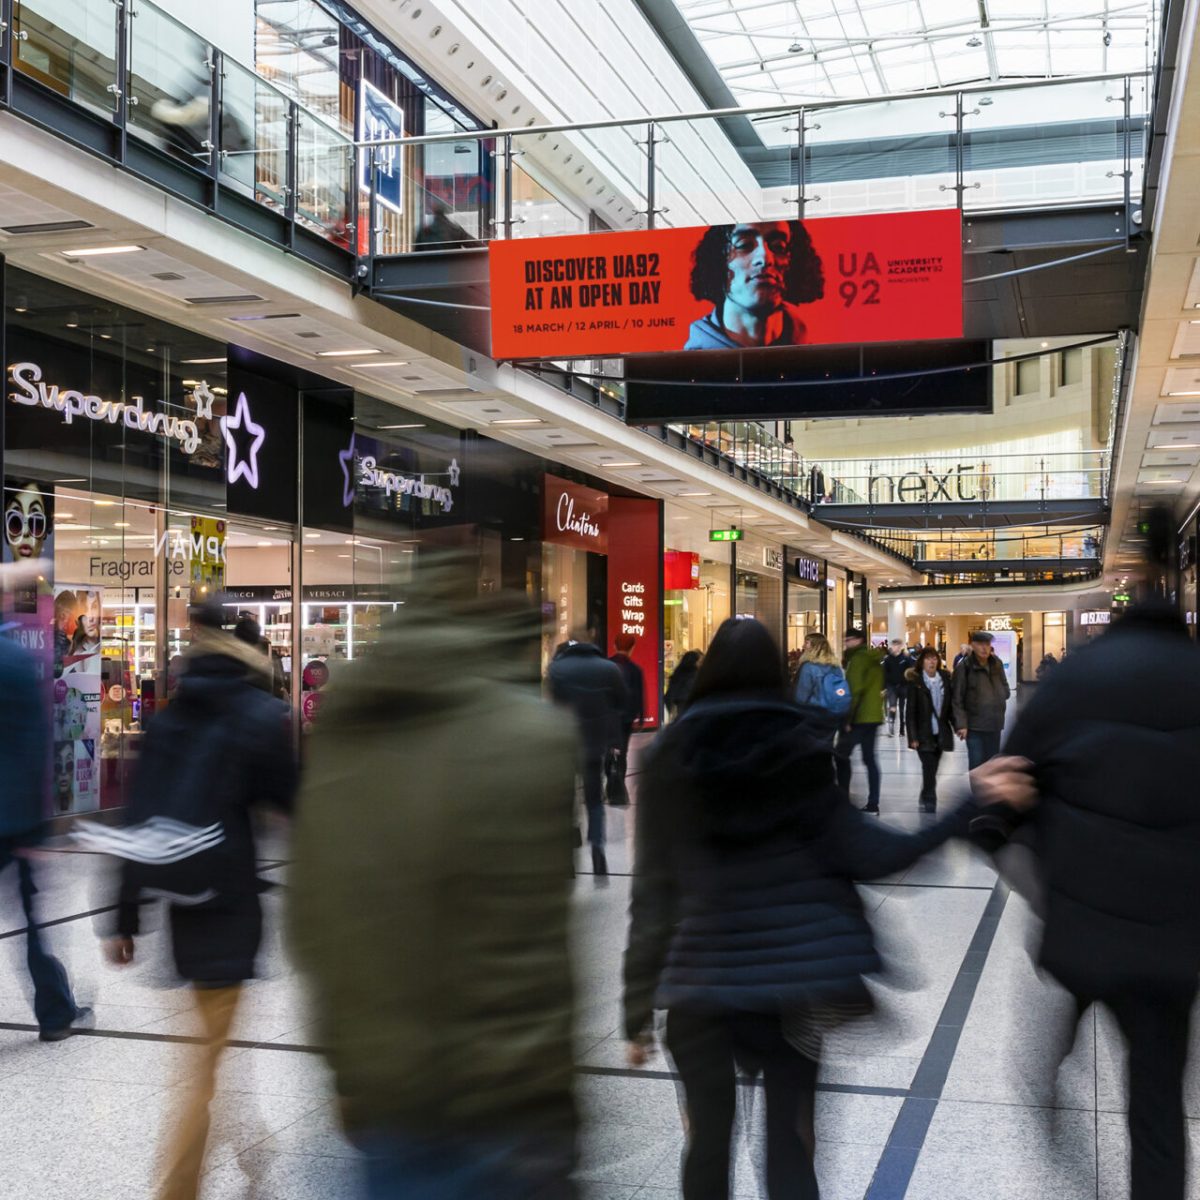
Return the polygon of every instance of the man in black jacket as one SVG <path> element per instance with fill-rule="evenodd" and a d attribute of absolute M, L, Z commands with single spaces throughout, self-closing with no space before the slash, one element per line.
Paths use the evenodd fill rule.
<path fill-rule="evenodd" d="M 1019 810 L 1037 804 L 1020 836 L 1031 839 L 1040 858 L 1046 891 L 1045 926 L 1039 963 L 1075 996 L 1080 1013 L 1097 1000 L 1112 1009 L 1129 1046 L 1132 1200 L 1183 1200 L 1186 1193 L 1186 1126 L 1182 1096 L 1189 1042 L 1189 1021 L 1200 975 L 1200 916 L 1196 901 L 1200 867 L 1200 812 L 1195 785 L 1200 764 L 1200 652 L 1177 613 L 1163 601 L 1137 606 L 1094 643 L 1073 653 L 1043 682 L 1022 712 L 1004 752 L 973 779 L 980 799 L 1007 799 Z"/>
<path fill-rule="evenodd" d="M 603 795 L 603 772 L 606 755 L 620 745 L 622 715 L 626 707 L 627 691 L 621 671 L 616 664 L 608 660 L 586 632 L 576 634 L 558 650 L 547 672 L 551 699 L 574 712 L 580 737 L 580 772 L 583 778 L 584 799 L 588 817 L 588 841 L 592 850 L 593 866 L 597 878 L 608 875 L 605 851 L 605 817 Z"/>
<path fill-rule="evenodd" d="M 221 628 L 222 606 L 212 603 L 192 611 L 191 645 L 184 657 L 185 669 L 172 702 L 148 724 L 126 820 L 132 829 L 156 817 L 172 816 L 180 795 L 208 795 L 210 816 L 221 825 L 221 850 L 206 896 L 171 903 L 169 911 L 172 948 L 178 973 L 191 984 L 205 1039 L 172 1124 L 159 1200 L 195 1200 L 208 1131 L 208 1112 L 219 1058 L 228 1037 L 244 982 L 252 977 L 263 928 L 251 808 L 262 804 L 289 809 L 297 777 L 287 721 L 287 706 L 257 687 L 259 677 L 270 680 L 271 664 L 258 650 Z M 128 859 L 123 870 L 115 935 L 108 940 L 105 952 L 115 966 L 133 961 L 140 895 L 135 866 Z"/>
<path fill-rule="evenodd" d="M 626 690 L 626 700 L 621 716 L 621 739 L 617 754 L 610 770 L 610 777 L 614 782 L 619 781 L 619 796 L 614 798 L 610 784 L 609 802 L 615 804 L 626 804 L 628 799 L 624 789 L 628 765 L 628 755 L 632 732 L 643 725 L 645 714 L 645 684 L 643 671 L 633 659 L 632 654 L 636 646 L 636 638 L 630 634 L 620 634 L 615 640 L 616 651 L 609 660 L 621 671 Z"/>
<path fill-rule="evenodd" d="M 888 655 L 883 661 L 884 679 L 887 697 L 887 720 L 889 736 L 896 736 L 897 722 L 902 735 L 906 725 L 905 714 L 908 690 L 906 680 L 907 672 L 915 666 L 915 660 L 908 654 L 903 641 L 899 639 L 893 639 L 890 644 Z"/>

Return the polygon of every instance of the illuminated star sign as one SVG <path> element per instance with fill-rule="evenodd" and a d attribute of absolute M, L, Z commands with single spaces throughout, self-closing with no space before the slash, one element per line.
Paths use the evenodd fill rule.
<path fill-rule="evenodd" d="M 452 459 L 450 464 L 448 473 L 450 480 L 450 486 L 455 487 L 459 486 L 461 471 L 456 459 Z"/>
<path fill-rule="evenodd" d="M 212 411 L 215 396 L 205 381 L 201 381 L 191 393 L 191 397 L 195 403 L 197 419 L 211 420 L 213 415 Z"/>
<path fill-rule="evenodd" d="M 343 507 L 349 507 L 353 504 L 355 495 L 355 473 L 354 469 L 355 451 L 355 439 L 352 435 L 349 447 L 338 454 L 339 462 L 344 476 L 343 499 Z"/>
<path fill-rule="evenodd" d="M 220 427 L 227 446 L 227 482 L 231 485 L 243 478 L 253 490 L 259 487 L 258 454 L 265 440 L 265 428 L 253 421 L 246 396 L 243 391 L 238 397 L 234 415 L 220 417 Z M 240 457 L 237 445 L 232 435 L 234 429 L 248 433 L 251 437 L 248 454 Z"/>

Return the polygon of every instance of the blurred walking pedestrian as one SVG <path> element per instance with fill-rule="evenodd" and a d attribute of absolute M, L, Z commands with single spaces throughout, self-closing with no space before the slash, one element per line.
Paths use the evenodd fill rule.
<path fill-rule="evenodd" d="M 89 1019 L 92 1011 L 76 1004 L 64 966 L 46 948 L 37 921 L 34 897 L 37 893 L 31 852 L 44 838 L 50 746 L 50 732 L 45 691 L 32 656 L 5 636 L 0 636 L 0 805 L 0 872 L 15 865 L 26 926 L 26 962 L 34 987 L 34 1012 L 41 1041 L 60 1041 Z"/>
<path fill-rule="evenodd" d="M 892 639 L 887 655 L 883 661 L 883 666 L 887 705 L 887 721 L 889 736 L 895 736 L 898 728 L 902 737 L 905 729 L 905 713 L 908 689 L 906 679 L 907 672 L 915 666 L 915 661 L 908 653 L 903 641 L 899 639 Z"/>
<path fill-rule="evenodd" d="M 1095 1001 L 1109 1006 L 1128 1046 L 1132 1200 L 1182 1200 L 1197 1193 L 1187 1188 L 1187 1124 L 1183 1097 L 1190 1038 L 1190 1022 L 1200 976 L 1200 918 L 1196 903 L 1200 866 L 1200 815 L 1195 782 L 1200 763 L 1200 654 L 1177 610 L 1163 599 L 1141 600 L 1097 640 L 1069 656 L 1045 677 L 1021 712 L 1001 758 L 992 761 L 973 781 L 981 798 L 1006 801 L 1019 811 L 1036 804 L 1017 836 L 1031 845 L 1039 858 L 1046 899 L 1039 964 L 1074 995 L 1080 1015 Z M 1175 523 L 1167 510 L 1155 509 L 1149 516 L 1149 576 L 1165 572 Z"/>
<path fill-rule="evenodd" d="M 175 697 L 147 726 L 123 829 L 85 833 L 92 845 L 123 857 L 116 932 L 105 944 L 108 960 L 119 967 L 133 962 L 143 894 L 166 896 L 175 968 L 189 982 L 205 1040 L 189 1070 L 167 1137 L 165 1169 L 158 1200 L 196 1200 L 204 1155 L 216 1072 L 246 980 L 252 978 L 263 929 L 251 810 L 260 804 L 290 810 L 295 781 L 295 765 L 285 705 L 260 689 L 260 676 L 270 681 L 271 664 L 257 649 L 222 629 L 223 609 L 214 601 L 191 611 L 191 638 Z"/>
<path fill-rule="evenodd" d="M 752 619 L 724 622 L 708 650 L 688 712 L 660 735 L 644 768 L 637 815 L 636 860 L 624 974 L 624 1027 L 630 1064 L 643 1065 L 653 1044 L 652 1010 L 667 1009 L 666 1042 L 686 1093 L 688 1140 L 682 1179 L 684 1200 L 724 1200 L 730 1193 L 731 1139 L 739 1069 L 762 1073 L 767 1107 L 766 1178 L 769 1200 L 816 1200 L 814 1108 L 822 1031 L 871 1008 L 863 976 L 882 967 L 854 881 L 898 871 L 966 826 L 970 805 L 915 834 L 903 835 L 861 817 L 837 787 L 821 714 L 789 702 L 777 645 L 765 627 Z"/>
<path fill-rule="evenodd" d="M 310 739 L 289 875 L 291 942 L 310 981 L 320 1044 L 327 1047 L 346 1132 L 366 1154 L 367 1193 L 372 1200 L 568 1200 L 576 1129 L 571 1036 L 573 1001 L 568 942 L 571 807 L 578 752 L 571 719 L 544 702 L 538 691 L 540 615 L 520 600 L 493 594 L 465 599 L 432 582 L 425 566 L 419 593 L 381 634 L 371 654 L 348 664 Z"/>
<path fill-rule="evenodd" d="M 984 631 L 975 631 L 970 636 L 971 654 L 956 667 L 953 677 L 953 706 L 955 730 L 960 740 L 965 740 L 967 745 L 969 769 L 973 770 L 999 753 L 1010 689 L 1003 665 L 993 652 L 993 635 Z"/>
<path fill-rule="evenodd" d="M 645 717 L 645 688 L 644 673 L 631 657 L 637 640 L 632 634 L 620 634 L 615 640 L 616 651 L 609 659 L 620 669 L 626 688 L 626 703 L 621 716 L 621 741 L 617 752 L 611 755 L 606 766 L 606 781 L 607 799 L 610 805 L 622 806 L 628 803 L 626 784 L 630 743 L 633 731 L 643 726 Z"/>
<path fill-rule="evenodd" d="M 863 811 L 877 815 L 879 811 L 881 780 L 876 744 L 878 731 L 884 720 L 884 676 L 881 651 L 869 645 L 862 629 L 851 629 L 846 633 L 844 641 L 844 662 L 846 678 L 851 689 L 851 705 L 834 749 L 838 783 L 848 799 L 852 773 L 850 758 L 855 747 L 859 748 L 867 774 L 868 784 L 868 800 Z"/>
<path fill-rule="evenodd" d="M 621 745 L 623 716 L 628 702 L 626 685 L 620 668 L 608 660 L 586 632 L 578 632 L 561 648 L 549 666 L 548 679 L 551 698 L 575 714 L 579 737 L 579 772 L 582 777 L 584 800 L 587 816 L 587 840 L 591 850 L 594 874 L 599 879 L 607 877 L 606 828 L 604 801 L 604 769 L 607 756 Z"/>
<path fill-rule="evenodd" d="M 954 735 L 952 701 L 952 677 L 942 666 L 940 655 L 935 647 L 929 646 L 918 653 L 915 666 L 906 673 L 906 693 L 905 721 L 902 731 L 911 748 L 918 753 L 922 769 L 922 786 L 919 801 L 921 812 L 935 812 L 937 807 L 937 776 L 942 753 L 954 750 Z"/>
<path fill-rule="evenodd" d="M 675 720 L 688 705 L 702 658 L 701 652 L 689 649 L 681 658 L 671 676 L 663 699 L 670 720 Z"/>

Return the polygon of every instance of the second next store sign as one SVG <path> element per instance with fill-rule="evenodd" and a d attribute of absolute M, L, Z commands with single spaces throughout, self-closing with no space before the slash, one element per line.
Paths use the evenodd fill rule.
<path fill-rule="evenodd" d="M 542 538 L 544 542 L 601 554 L 608 553 L 608 520 L 609 498 L 607 494 L 585 486 L 548 474 L 543 478 L 543 501 Z"/>

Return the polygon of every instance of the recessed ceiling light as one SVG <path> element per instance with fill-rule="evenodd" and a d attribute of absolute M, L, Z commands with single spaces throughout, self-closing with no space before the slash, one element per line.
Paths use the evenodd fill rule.
<path fill-rule="evenodd" d="M 363 356 L 381 353 L 380 350 L 373 348 L 354 348 L 356 349 L 333 350 L 328 350 L 316 352 L 316 357 L 350 357 Z"/>
<path fill-rule="evenodd" d="M 59 252 L 66 258 L 81 258 L 130 253 L 146 250 L 145 246 L 137 245 L 117 245 L 66 250 Z"/>
<path fill-rule="evenodd" d="M 407 360 L 388 360 L 384 361 L 375 361 L 368 363 L 354 364 L 354 369 L 372 369 L 410 365 Z M 380 351 L 372 351 L 377 354 Z"/>
<path fill-rule="evenodd" d="M 634 461 L 607 461 L 603 465 L 610 468 L 631 468 L 643 466 L 642 462 Z"/>
<path fill-rule="evenodd" d="M 490 424 L 496 426 L 515 426 L 539 424 L 543 423 L 542 419 L 538 418 L 513 418 L 509 419 L 500 419 L 491 421 Z"/>
<path fill-rule="evenodd" d="M 93 504 L 98 507 L 110 507 L 116 505 L 116 501 L 100 499 L 101 500 L 94 500 Z"/>
<path fill-rule="evenodd" d="M 678 493 L 679 498 L 687 498 L 708 497 L 714 495 L 714 493 L 703 491 L 691 491 L 687 492 Z"/>
<path fill-rule="evenodd" d="M 255 543 L 257 547 L 271 547 L 274 543 L 268 540 L 260 540 Z"/>
<path fill-rule="evenodd" d="M 78 524 L 70 522 L 55 520 L 55 529 L 76 530 L 90 530 L 98 527 L 90 524 Z"/>
<path fill-rule="evenodd" d="M 322 536 L 320 533 L 307 533 L 303 536 L 308 539 L 318 539 Z"/>
<path fill-rule="evenodd" d="M 1189 390 L 1185 391 L 1172 391 L 1167 393 L 1168 397 L 1200 397 L 1200 390 Z"/>
<path fill-rule="evenodd" d="M 421 428 L 425 427 L 424 423 L 405 423 L 401 424 L 392 424 L 379 426 L 379 430 L 388 430 L 386 431 L 409 429 Z"/>
<path fill-rule="evenodd" d="M 224 363 L 226 360 L 225 356 L 217 357 L 193 358 L 179 360 L 184 364 L 193 365 L 207 365 L 211 364 Z"/>
<path fill-rule="evenodd" d="M 114 525 L 115 528 L 129 528 L 131 523 L 127 522 L 115 522 Z"/>
<path fill-rule="evenodd" d="M 54 482 L 59 484 L 82 483 L 87 482 L 87 478 L 63 478 L 54 480 Z"/>

